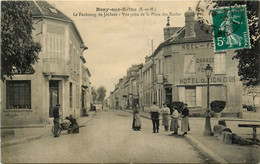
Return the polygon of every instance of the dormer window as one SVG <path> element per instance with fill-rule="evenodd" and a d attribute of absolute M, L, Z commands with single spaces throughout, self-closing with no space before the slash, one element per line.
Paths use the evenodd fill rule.
<path fill-rule="evenodd" d="M 53 8 L 49 8 L 49 10 L 53 13 L 59 14 L 58 13 L 58 11 L 57 10 Z"/>

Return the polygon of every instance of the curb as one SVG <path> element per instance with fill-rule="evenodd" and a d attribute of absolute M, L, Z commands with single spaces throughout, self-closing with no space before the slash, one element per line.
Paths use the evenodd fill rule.
<path fill-rule="evenodd" d="M 5 147 L 19 144 L 28 142 L 40 139 L 44 137 L 50 136 L 53 134 L 47 133 L 49 134 L 37 135 L 31 137 L 20 139 L 15 140 L 8 142 L 5 143 L 1 142 L 1 148 Z M 89 122 L 89 121 L 93 119 L 96 114 L 95 112 L 92 117 L 84 123 L 82 124 L 84 125 L 80 125 L 80 127 L 84 127 L 86 126 L 85 124 Z"/>
<path fill-rule="evenodd" d="M 197 150 L 202 153 L 205 157 L 207 157 L 211 159 L 216 163 L 230 163 L 215 153 L 200 142 L 192 136 L 191 135 L 187 135 L 183 138 L 185 138 L 187 142 L 191 145 Z M 142 117 L 150 119 L 151 118 L 143 114 L 140 114 Z M 126 112 L 128 112 L 127 110 Z"/>
<path fill-rule="evenodd" d="M 15 134 L 13 129 L 1 129 L 1 139 L 3 137 L 4 138 L 6 136 L 13 136 Z"/>
<path fill-rule="evenodd" d="M 19 125 L 5 126 L 1 126 L 1 129 L 10 129 L 25 128 L 42 128 L 50 126 L 49 124 L 45 124 L 47 125 L 44 124 L 42 125 Z"/>
<path fill-rule="evenodd" d="M 52 134 L 46 134 L 44 135 L 39 135 L 26 138 L 22 139 L 18 139 L 13 141 L 1 144 L 1 148 L 5 147 L 19 144 L 28 142 L 43 138 L 43 137 L 51 135 Z"/>
<path fill-rule="evenodd" d="M 196 149 L 199 151 L 205 156 L 212 159 L 214 162 L 219 163 L 230 163 L 215 153 L 200 142 L 196 139 L 190 135 L 186 135 L 185 138 L 188 142 L 190 144 Z"/>

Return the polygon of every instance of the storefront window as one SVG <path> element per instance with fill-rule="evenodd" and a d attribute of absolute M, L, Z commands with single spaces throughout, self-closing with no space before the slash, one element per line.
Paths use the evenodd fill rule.
<path fill-rule="evenodd" d="M 31 82 L 29 81 L 7 81 L 6 84 L 6 99 L 7 97 L 6 108 L 9 109 L 31 109 Z"/>

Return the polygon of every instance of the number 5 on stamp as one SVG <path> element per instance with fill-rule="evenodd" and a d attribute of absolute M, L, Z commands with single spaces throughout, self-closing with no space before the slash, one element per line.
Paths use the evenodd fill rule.
<path fill-rule="evenodd" d="M 214 43 L 215 51 L 222 51 L 234 49 L 238 49 L 251 48 L 250 43 L 249 32 L 248 28 L 246 11 L 246 7 L 244 4 L 243 6 L 231 7 L 216 8 L 211 10 L 212 20 L 214 28 Z"/>

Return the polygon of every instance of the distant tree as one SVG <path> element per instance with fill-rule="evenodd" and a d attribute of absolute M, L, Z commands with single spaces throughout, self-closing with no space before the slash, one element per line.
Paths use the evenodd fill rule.
<path fill-rule="evenodd" d="M 27 73 L 29 72 L 33 74 L 34 70 L 32 66 L 38 59 L 38 54 L 41 50 L 41 45 L 38 43 L 33 41 L 32 32 L 33 29 L 32 14 L 27 1 L 1 1 L 1 41 L 0 39 L 1 47 L 1 78 L 3 82 L 6 77 L 12 78 L 14 72 L 19 73 Z"/>
<path fill-rule="evenodd" d="M 103 102 L 106 95 L 106 90 L 104 86 L 102 86 L 98 88 L 97 91 L 97 99 L 98 101 Z"/>
<path fill-rule="evenodd" d="M 95 102 L 97 97 L 97 95 L 96 91 L 94 87 L 92 87 L 92 94 L 91 92 L 92 96 L 93 102 Z"/>
<path fill-rule="evenodd" d="M 255 98 L 259 97 L 260 95 L 260 86 L 247 86 L 243 88 L 244 93 L 247 95 L 251 96 L 253 101 L 252 100 L 253 104 L 253 109 L 255 113 L 256 111 L 255 102 Z"/>

